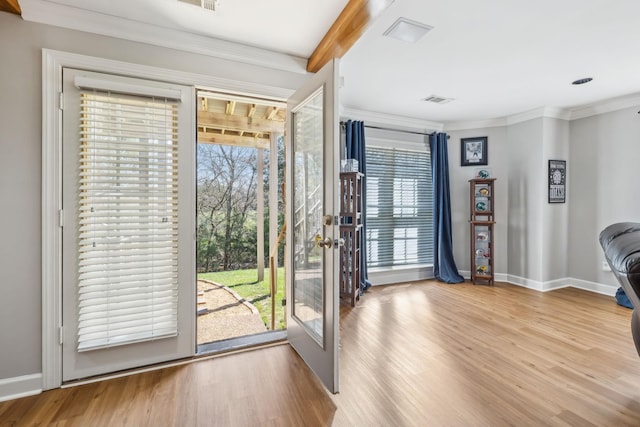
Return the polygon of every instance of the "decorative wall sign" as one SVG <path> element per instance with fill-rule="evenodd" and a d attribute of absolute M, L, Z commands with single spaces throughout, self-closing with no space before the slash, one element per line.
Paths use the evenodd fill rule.
<path fill-rule="evenodd" d="M 461 166 L 479 166 L 488 164 L 487 148 L 488 142 L 488 137 L 477 137 L 473 138 L 461 138 Z"/>
<path fill-rule="evenodd" d="M 562 160 L 549 160 L 548 167 L 548 183 L 549 187 L 548 192 L 548 203 L 565 203 L 566 195 L 566 161 Z"/>

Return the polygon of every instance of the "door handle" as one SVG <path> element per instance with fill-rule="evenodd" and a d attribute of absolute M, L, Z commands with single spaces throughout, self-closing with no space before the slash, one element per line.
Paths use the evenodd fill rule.
<path fill-rule="evenodd" d="M 333 240 L 329 237 L 327 237 L 323 239 L 320 238 L 316 239 L 316 245 L 321 248 L 331 248 L 333 244 Z"/>

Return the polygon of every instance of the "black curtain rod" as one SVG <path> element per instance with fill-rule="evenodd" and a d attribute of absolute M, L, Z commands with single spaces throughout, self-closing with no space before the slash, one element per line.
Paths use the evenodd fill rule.
<path fill-rule="evenodd" d="M 398 129 L 368 125 L 365 124 L 364 127 L 366 128 L 382 130 L 412 134 L 418 135 L 429 136 L 430 136 L 436 133 L 435 131 L 431 133 L 427 133 L 412 131 Z M 342 121 L 340 123 L 341 127 L 342 126 L 346 125 L 346 122 Z M 447 138 L 449 138 L 449 135 L 447 135 Z"/>

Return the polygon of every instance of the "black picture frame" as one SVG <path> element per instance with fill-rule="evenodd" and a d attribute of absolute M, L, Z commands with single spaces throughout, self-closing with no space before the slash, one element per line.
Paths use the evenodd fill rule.
<path fill-rule="evenodd" d="M 566 199 L 566 161 L 562 160 L 548 160 L 548 203 L 565 203 Z"/>
<path fill-rule="evenodd" d="M 488 164 L 488 137 L 461 138 L 461 166 L 482 166 Z"/>

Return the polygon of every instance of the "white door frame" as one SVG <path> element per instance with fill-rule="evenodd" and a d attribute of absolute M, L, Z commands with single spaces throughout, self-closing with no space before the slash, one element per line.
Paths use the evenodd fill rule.
<path fill-rule="evenodd" d="M 42 390 L 60 387 L 62 383 L 61 324 L 62 304 L 62 290 L 61 267 L 62 257 L 60 211 L 62 204 L 62 169 L 61 160 L 62 138 L 62 116 L 60 107 L 62 88 L 62 71 L 64 67 L 142 78 L 192 86 L 204 89 L 244 93 L 284 101 L 292 94 L 293 90 L 246 82 L 160 68 L 46 49 L 42 49 L 42 56 L 42 312 Z M 196 141 L 195 122 L 192 131 L 192 140 Z M 192 111 L 195 118 L 195 104 Z M 195 193 L 195 169 L 194 172 L 194 189 Z"/>

